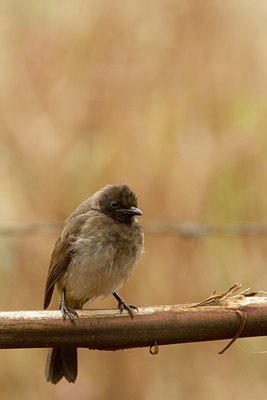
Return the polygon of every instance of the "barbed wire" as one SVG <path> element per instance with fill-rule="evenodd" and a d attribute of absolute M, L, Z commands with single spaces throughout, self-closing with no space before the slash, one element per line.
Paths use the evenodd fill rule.
<path fill-rule="evenodd" d="M 195 239 L 203 237 L 216 236 L 267 236 L 267 223 L 256 222 L 218 223 L 196 223 L 162 220 L 144 220 L 142 224 L 145 234 L 152 235 L 175 236 L 186 239 Z M 46 236 L 59 235 L 63 227 L 64 223 L 62 222 L 36 222 L 32 223 L 16 223 L 0 224 L 0 237 L 15 237 L 38 236 Z"/>
<path fill-rule="evenodd" d="M 178 236 L 186 239 L 213 236 L 267 236 L 267 223 L 255 222 L 220 223 L 194 223 L 186 222 L 182 223 L 177 221 L 145 221 L 144 228 L 148 234 L 152 234 L 174 236 Z"/>

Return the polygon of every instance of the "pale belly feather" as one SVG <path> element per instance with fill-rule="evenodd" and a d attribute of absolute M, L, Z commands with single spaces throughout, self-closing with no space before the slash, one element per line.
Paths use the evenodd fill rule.
<path fill-rule="evenodd" d="M 129 277 L 133 269 L 134 265 L 141 255 L 141 251 L 136 253 L 136 249 L 132 243 L 131 238 L 125 238 L 125 242 L 123 246 L 121 240 L 118 246 L 116 240 L 109 237 L 109 241 L 99 241 L 97 237 L 90 237 L 88 238 L 79 238 L 75 243 L 75 248 L 76 254 L 73 258 L 66 272 L 59 282 L 59 288 L 66 287 L 66 299 L 69 304 L 80 302 L 82 304 L 88 301 L 91 301 L 98 297 L 104 297 L 113 293 L 118 290 Z M 123 251 L 119 250 L 123 247 Z"/>

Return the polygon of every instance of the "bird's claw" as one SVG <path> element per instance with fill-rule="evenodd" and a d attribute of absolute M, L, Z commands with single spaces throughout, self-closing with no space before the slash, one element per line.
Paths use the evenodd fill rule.
<path fill-rule="evenodd" d="M 123 310 L 126 310 L 132 319 L 133 319 L 133 310 L 138 311 L 138 309 L 135 305 L 129 304 L 128 305 L 125 301 L 121 300 L 121 302 L 120 300 L 118 304 L 118 308 L 122 314 Z"/>
<path fill-rule="evenodd" d="M 65 304 L 61 305 L 61 311 L 63 319 L 65 321 L 67 317 L 73 324 L 74 322 L 74 318 L 79 316 L 78 315 L 76 311 L 77 310 L 72 309 Z"/>
<path fill-rule="evenodd" d="M 65 295 L 65 287 L 62 292 L 62 296 L 60 305 L 60 309 L 62 314 L 63 320 L 66 320 L 67 316 L 68 317 L 70 321 L 74 324 L 75 323 L 74 321 L 75 317 L 78 317 L 77 311 L 73 309 L 68 306 L 66 302 Z"/>

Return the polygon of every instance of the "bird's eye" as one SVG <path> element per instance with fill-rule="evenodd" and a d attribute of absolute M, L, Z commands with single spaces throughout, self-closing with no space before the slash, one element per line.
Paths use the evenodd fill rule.
<path fill-rule="evenodd" d="M 117 201 L 112 201 L 111 203 L 111 207 L 115 209 L 118 208 L 119 204 Z"/>

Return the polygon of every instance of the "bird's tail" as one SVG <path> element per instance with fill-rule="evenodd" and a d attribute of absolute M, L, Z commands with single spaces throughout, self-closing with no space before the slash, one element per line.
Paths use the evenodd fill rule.
<path fill-rule="evenodd" d="M 77 348 L 73 347 L 59 348 L 61 347 L 55 347 L 50 349 L 48 353 L 45 369 L 46 380 L 54 384 L 58 383 L 64 376 L 69 383 L 74 383 L 77 377 L 78 368 L 77 363 Z"/>

